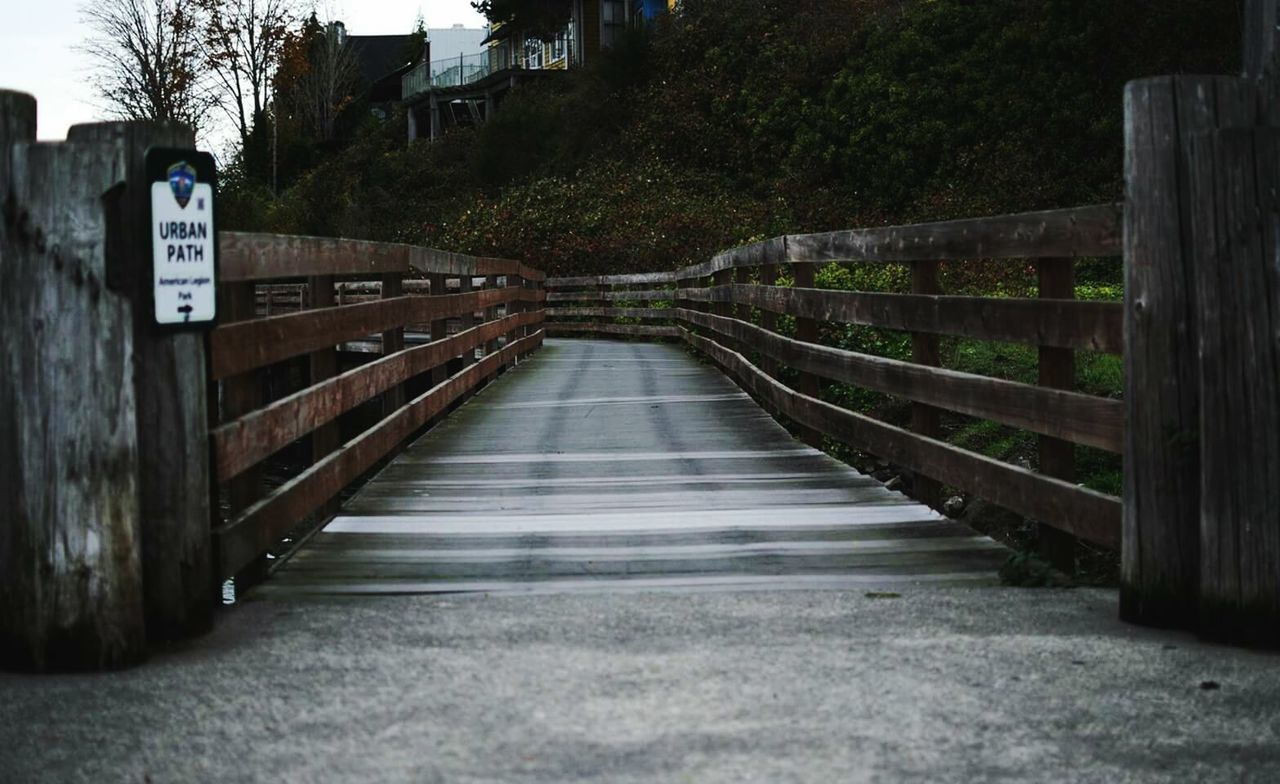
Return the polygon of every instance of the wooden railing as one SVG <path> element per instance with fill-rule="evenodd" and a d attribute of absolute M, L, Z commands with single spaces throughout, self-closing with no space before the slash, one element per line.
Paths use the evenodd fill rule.
<path fill-rule="evenodd" d="M 1074 298 L 1073 259 L 1121 255 L 1121 205 L 1100 206 L 929 224 L 781 237 L 721 253 L 708 262 L 667 273 L 548 279 L 547 334 L 593 334 L 681 338 L 709 357 L 768 408 L 795 424 L 811 444 L 829 438 L 906 467 L 917 474 L 916 495 L 937 504 L 938 483 L 945 483 L 1083 539 L 1118 550 L 1121 530 L 1121 499 L 1075 485 L 1073 445 L 1080 444 L 1118 454 L 1124 451 L 1124 411 L 1121 401 L 1073 392 L 1074 352 L 1082 350 L 1120 354 L 1123 346 L 1123 310 L 1120 302 L 1079 301 Z M 941 336 L 1037 345 L 1040 363 L 1038 386 L 938 367 Z M 1038 298 L 947 296 L 939 288 L 939 261 L 980 260 L 993 264 L 1032 260 L 1039 270 Z M 942 441 L 939 408 L 1038 434 L 1040 473 Z M 816 266 L 850 262 L 908 263 L 912 268 L 910 294 L 814 289 Z M 883 328 L 912 334 L 911 362 L 854 352 L 819 344 L 819 325 L 828 322 Z M 843 383 L 913 401 L 910 430 L 821 400 L 822 381 Z M 793 337 L 779 333 L 778 316 L 794 318 Z M 774 285 L 787 265 L 795 285 Z"/>
<path fill-rule="evenodd" d="M 220 576 L 249 575 L 263 565 L 262 556 L 311 517 L 331 512 L 337 495 L 426 424 L 542 343 L 543 273 L 515 261 L 473 257 L 398 244 L 288 236 L 221 233 L 220 324 L 210 335 L 210 379 L 219 385 L 211 448 L 224 522 L 214 528 L 216 568 Z M 310 439 L 309 465 L 266 493 L 263 462 L 306 437 Z M 262 376 L 270 368 L 303 358 L 305 367 L 294 367 L 285 393 L 269 400 Z M 382 411 L 368 428 L 339 421 L 341 416 L 380 399 Z M 350 370 L 339 367 L 339 349 L 355 343 L 373 347 L 382 356 L 369 362 L 346 354 Z"/>

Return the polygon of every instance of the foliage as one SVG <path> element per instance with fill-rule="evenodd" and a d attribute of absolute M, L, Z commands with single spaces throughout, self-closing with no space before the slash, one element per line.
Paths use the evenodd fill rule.
<path fill-rule="evenodd" d="M 550 40 L 558 33 L 563 31 L 570 19 L 572 5 L 571 0 L 473 0 L 471 5 L 491 22 L 509 24 L 529 34 Z"/>
<path fill-rule="evenodd" d="M 196 10 L 191 0 L 106 0 L 81 7 L 81 15 L 92 33 L 81 48 L 94 62 L 93 84 L 111 112 L 124 120 L 170 121 L 182 123 L 198 132 L 207 111 L 212 106 L 213 96 L 202 76 L 198 61 L 199 43 Z"/>
<path fill-rule="evenodd" d="M 417 63 L 422 58 L 429 36 L 422 13 L 420 11 L 415 20 L 413 31 L 407 37 L 397 59 L 401 62 L 410 63 Z"/>
<path fill-rule="evenodd" d="M 322 26 L 314 12 L 302 25 L 298 33 L 287 33 L 282 47 L 281 62 L 274 79 L 276 120 L 283 125 L 288 121 L 295 123 L 299 133 L 317 142 L 327 142 L 334 139 L 339 115 L 354 102 L 359 70 L 354 53 L 342 38 L 333 24 Z"/>
<path fill-rule="evenodd" d="M 201 12 L 203 61 L 215 78 L 221 93 L 220 105 L 239 133 L 243 145 L 248 145 L 252 131 L 264 119 L 272 79 L 283 55 L 289 27 L 295 21 L 291 0 L 193 0 Z"/>
<path fill-rule="evenodd" d="M 449 221 L 424 225 L 421 239 L 430 244 L 476 254 L 507 255 L 526 259 L 556 274 L 586 274 L 603 269 L 650 271 L 668 269 L 706 258 L 773 220 L 779 229 L 787 221 L 785 204 L 744 200 L 720 179 L 676 171 L 659 160 L 627 164 L 607 160 L 594 163 L 572 175 L 548 175 L 506 188 L 496 197 L 482 198 Z"/>

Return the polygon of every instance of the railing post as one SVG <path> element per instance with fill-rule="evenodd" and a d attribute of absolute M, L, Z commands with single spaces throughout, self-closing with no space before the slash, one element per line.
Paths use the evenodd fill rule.
<path fill-rule="evenodd" d="M 816 272 L 815 265 L 811 263 L 793 263 L 792 268 L 794 287 L 812 289 L 816 284 Z M 819 343 L 819 321 L 809 318 L 796 317 L 796 339 L 803 342 L 815 344 Z M 819 376 L 802 371 L 797 371 L 796 389 L 803 394 L 816 398 L 820 397 L 821 387 Z M 822 448 L 824 441 L 823 433 L 804 427 L 798 427 L 801 440 L 816 448 Z"/>
<path fill-rule="evenodd" d="M 767 264 L 759 267 L 759 282 L 761 286 L 776 287 L 778 275 L 778 264 Z M 762 328 L 771 332 L 777 332 L 777 313 L 763 308 L 760 315 L 760 324 Z M 779 374 L 779 366 L 777 360 L 762 353 L 761 358 L 761 368 L 767 374 L 776 379 Z"/>
<path fill-rule="evenodd" d="M 1070 390 L 1074 388 L 1075 361 L 1073 349 L 1045 346 L 1038 348 L 1038 385 L 1059 389 Z M 1038 296 L 1043 299 L 1075 299 L 1074 260 L 1070 258 L 1037 260 Z M 1069 441 L 1042 435 L 1038 437 L 1039 470 L 1042 474 L 1073 483 L 1075 479 L 1074 445 Z M 1056 567 L 1068 573 L 1074 572 L 1078 543 L 1075 537 L 1041 522 L 1038 526 L 1038 547 L 1040 555 Z"/>
<path fill-rule="evenodd" d="M 1243 54 L 1244 76 L 1254 78 L 1275 78 L 1277 57 L 1280 52 L 1280 0 L 1244 0 L 1244 29 Z"/>
<path fill-rule="evenodd" d="M 123 147 L 74 139 L 59 145 L 34 145 L 37 103 L 30 95 L 0 90 L 0 456 L 0 580 L 0 659 L 8 666 L 34 670 L 115 668 L 140 661 L 146 653 L 134 367 L 132 360 L 133 327 L 129 303 L 110 285 L 105 260 L 107 221 L 101 197 L 119 176 Z"/>
<path fill-rule="evenodd" d="M 1196 615 L 1200 577 L 1200 455 L 1199 332 L 1195 310 L 1194 265 L 1201 262 L 1187 245 L 1187 221 L 1195 206 L 1188 192 L 1187 146 L 1191 138 L 1219 127 L 1253 126 L 1255 120 L 1257 88 L 1247 80 L 1218 77 L 1160 77 L 1129 82 L 1125 92 L 1126 165 L 1125 258 L 1125 386 L 1126 426 L 1121 603 L 1121 617 L 1132 622 L 1163 626 L 1187 626 Z"/>
<path fill-rule="evenodd" d="M 595 307 L 602 308 L 610 308 L 614 301 L 607 299 L 607 294 L 612 290 L 610 285 L 602 284 L 598 284 L 596 288 L 598 295 L 598 300 L 595 301 Z M 596 323 L 603 323 L 603 317 L 593 317 L 592 321 Z"/>
<path fill-rule="evenodd" d="M 727 290 L 717 295 L 719 297 L 727 296 L 729 292 L 728 287 L 733 283 L 734 269 L 722 269 L 713 274 L 712 285 L 717 288 L 723 287 Z M 717 299 L 711 306 L 711 313 L 723 317 L 732 317 L 735 310 L 734 306 L 728 299 Z M 717 342 L 736 352 L 740 350 L 737 341 L 725 336 L 721 335 L 716 337 Z"/>
<path fill-rule="evenodd" d="M 221 381 L 219 422 L 226 423 L 260 408 L 264 399 L 264 375 L 261 370 L 254 370 Z M 263 471 L 259 464 L 226 481 L 221 494 L 226 500 L 228 520 L 232 520 L 259 500 L 264 493 Z M 219 285 L 218 297 L 219 322 L 225 324 L 256 319 L 256 303 L 255 284 L 247 282 Z M 266 578 L 267 559 L 261 556 L 235 575 L 217 575 L 234 578 L 237 592 Z"/>
<path fill-rule="evenodd" d="M 381 282 L 381 299 L 388 299 L 404 296 L 403 272 L 383 274 Z M 386 356 L 403 350 L 405 346 L 404 327 L 397 327 L 382 333 L 382 355 Z M 384 392 L 382 399 L 384 416 L 389 415 L 402 407 L 405 403 L 405 388 L 403 384 L 399 384 Z"/>
<path fill-rule="evenodd" d="M 315 429 L 310 436 L 310 461 L 313 466 L 338 449 L 342 442 L 340 420 L 336 419 Z M 309 384 L 313 386 L 336 376 L 339 368 L 337 346 L 331 346 L 312 353 L 308 356 Z M 308 308 L 327 308 L 336 306 L 335 277 L 330 275 L 308 277 Z M 336 499 L 328 502 L 318 510 L 317 515 L 327 517 L 339 508 Z"/>
<path fill-rule="evenodd" d="M 441 297 L 447 295 L 447 277 L 443 274 L 430 274 L 429 279 L 429 297 Z M 442 317 L 431 321 L 429 327 L 431 341 L 435 342 L 447 338 L 447 319 Z M 431 369 L 430 376 L 430 384 L 435 386 L 443 382 L 448 377 L 448 360 Z"/>
<path fill-rule="evenodd" d="M 939 280 L 940 263 L 936 261 L 916 261 L 911 263 L 912 277 L 911 293 L 917 295 L 941 295 Z M 911 428 L 914 433 L 930 438 L 940 438 L 942 434 L 939 409 L 920 403 L 911 403 Z M 936 334 L 912 333 L 912 363 L 932 367 L 940 366 L 939 338 Z M 936 480 L 916 472 L 913 478 L 913 494 L 916 499 L 934 508 L 941 506 L 941 484 Z"/>
<path fill-rule="evenodd" d="M 541 280 L 525 280 L 525 286 L 527 290 L 536 294 L 541 293 L 545 298 L 546 279 L 544 276 Z M 534 334 L 540 330 L 545 334 L 545 313 L 542 313 L 540 322 L 525 328 L 524 335 Z M 538 301 L 534 306 L 525 306 L 526 310 L 531 309 L 540 311 L 544 311 L 547 305 L 545 299 Z M 532 353 L 537 348 L 526 350 L 525 355 Z M 541 340 L 539 338 L 537 347 L 541 347 Z"/>
<path fill-rule="evenodd" d="M 1220 131 L 1191 138 L 1189 164 L 1191 249 L 1200 341 L 1200 564 L 1199 629 L 1209 637 L 1275 645 L 1280 642 L 1280 283 L 1280 195 L 1280 128 L 1246 128 Z"/>
<path fill-rule="evenodd" d="M 486 323 L 498 319 L 498 305 L 494 304 L 484 310 L 484 320 Z M 498 292 L 498 284 L 499 276 L 495 275 L 486 276 L 485 288 L 493 293 Z M 485 352 L 486 356 L 497 352 L 499 345 L 499 341 L 496 336 L 485 344 Z"/>
<path fill-rule="evenodd" d="M 520 274 L 506 276 L 505 282 L 511 296 L 520 296 L 525 286 L 525 281 Z M 506 303 L 504 315 L 510 317 L 524 312 L 524 303 L 519 300 L 513 300 Z M 512 327 L 505 335 L 505 343 L 508 345 L 515 342 L 524 337 L 526 330 L 522 327 Z"/>
<path fill-rule="evenodd" d="M 749 304 L 737 303 L 732 310 L 733 317 L 744 322 L 750 323 L 752 318 L 752 308 Z M 752 270 L 747 267 L 737 267 L 732 283 L 742 285 L 749 285 L 751 281 Z M 751 351 L 751 346 L 739 344 L 738 349 L 739 353 L 746 355 Z M 751 361 L 758 361 L 758 357 L 748 356 Z"/>
<path fill-rule="evenodd" d="M 476 322 L 474 308 L 459 316 L 460 325 L 459 332 L 464 332 L 474 327 Z M 459 294 L 470 294 L 473 290 L 473 278 L 471 272 L 459 277 Z M 476 362 L 474 347 L 465 350 L 462 355 L 462 367 L 466 368 Z"/>

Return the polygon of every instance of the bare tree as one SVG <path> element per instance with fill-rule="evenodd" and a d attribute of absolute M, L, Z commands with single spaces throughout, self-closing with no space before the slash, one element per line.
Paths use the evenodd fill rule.
<path fill-rule="evenodd" d="M 212 107 L 213 97 L 202 77 L 201 50 L 193 0 L 100 0 L 82 7 L 81 16 L 93 32 L 80 49 L 95 59 L 92 83 L 112 112 L 124 120 L 180 121 L 198 132 Z"/>
<path fill-rule="evenodd" d="M 292 34 L 288 48 L 290 52 L 277 77 L 277 101 L 281 109 L 294 117 L 304 133 L 319 141 L 328 141 L 334 139 L 337 118 L 353 100 L 359 77 L 359 66 L 351 46 L 346 42 L 341 25 L 331 22 L 322 26 L 313 14 L 298 34 Z"/>
<path fill-rule="evenodd" d="M 289 26 L 294 18 L 292 0 L 193 0 L 203 12 L 203 60 L 209 67 L 222 95 L 221 105 L 240 135 L 242 144 L 247 143 L 254 123 L 263 116 L 270 97 L 270 87 L 275 70 L 280 61 Z"/>

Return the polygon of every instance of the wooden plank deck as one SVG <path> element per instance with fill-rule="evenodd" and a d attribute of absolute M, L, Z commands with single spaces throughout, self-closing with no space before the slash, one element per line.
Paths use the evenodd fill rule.
<path fill-rule="evenodd" d="M 745 588 L 888 588 L 914 583 L 991 583 L 1008 550 L 793 438 L 721 373 L 674 345 L 550 339 L 539 353 L 503 376 L 404 452 L 343 506 L 342 512 L 260 589 L 271 594 L 315 593 L 338 594 L 679 589 L 727 590 Z"/>

